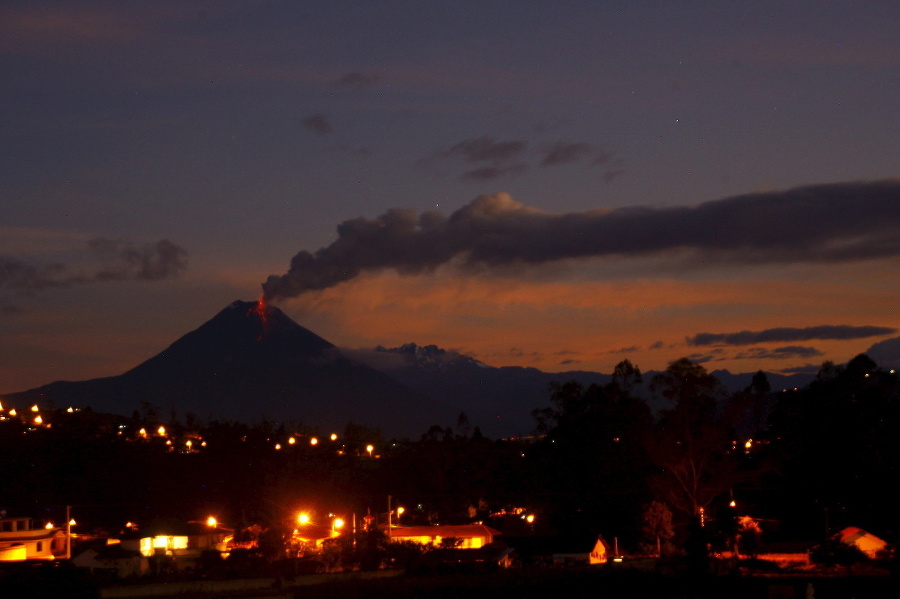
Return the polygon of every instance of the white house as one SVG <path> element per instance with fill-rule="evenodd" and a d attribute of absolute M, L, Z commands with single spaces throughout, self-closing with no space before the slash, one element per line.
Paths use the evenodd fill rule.
<path fill-rule="evenodd" d="M 65 556 L 65 532 L 59 528 L 26 518 L 1 518 L 0 523 L 0 561 L 19 561 L 39 559 L 51 560 L 56 558 Z"/>
<path fill-rule="evenodd" d="M 495 537 L 502 533 L 483 524 L 468 524 L 463 525 L 414 526 L 391 528 L 388 534 L 392 541 L 413 541 L 425 545 L 440 546 L 445 539 L 454 539 L 460 541 L 456 548 L 465 549 L 476 549 L 491 543 Z"/>

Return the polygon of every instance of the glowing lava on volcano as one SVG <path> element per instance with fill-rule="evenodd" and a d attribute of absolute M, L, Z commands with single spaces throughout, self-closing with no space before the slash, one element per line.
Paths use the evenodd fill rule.
<path fill-rule="evenodd" d="M 261 327 L 260 340 L 268 332 L 270 309 L 267 305 L 264 294 L 248 311 L 248 315 L 255 315 L 259 320 Z"/>

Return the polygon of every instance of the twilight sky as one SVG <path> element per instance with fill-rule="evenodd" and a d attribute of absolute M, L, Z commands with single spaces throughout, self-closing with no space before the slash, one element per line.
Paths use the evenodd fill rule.
<path fill-rule="evenodd" d="M 12 2 L 0 4 L 0 392 L 17 391 L 60 379 L 76 380 L 118 374 L 157 353 L 232 302 L 266 295 L 295 320 L 341 347 L 360 348 L 416 342 L 466 352 L 490 364 L 608 371 L 624 357 L 648 371 L 683 356 L 734 372 L 815 370 L 825 359 L 841 363 L 866 350 L 883 366 L 900 366 L 900 43 L 900 5 L 890 0 L 791 2 L 542 2 L 198 1 Z"/>

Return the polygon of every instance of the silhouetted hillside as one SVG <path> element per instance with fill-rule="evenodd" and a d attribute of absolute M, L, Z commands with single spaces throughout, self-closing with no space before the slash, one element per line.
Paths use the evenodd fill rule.
<path fill-rule="evenodd" d="M 201 418 L 231 419 L 251 422 L 264 419 L 281 422 L 288 421 L 340 431 L 348 421 L 382 429 L 387 434 L 416 437 L 433 425 L 453 423 L 460 412 L 413 391 L 378 370 L 344 358 L 332 344 L 292 321 L 279 309 L 269 306 L 260 311 L 256 302 L 235 302 L 197 329 L 185 335 L 162 352 L 121 375 L 78 382 L 59 381 L 35 389 L 6 396 L 8 400 L 50 402 L 59 407 L 71 405 L 127 415 L 149 403 L 167 417 L 172 408 L 182 415 L 191 411 Z"/>

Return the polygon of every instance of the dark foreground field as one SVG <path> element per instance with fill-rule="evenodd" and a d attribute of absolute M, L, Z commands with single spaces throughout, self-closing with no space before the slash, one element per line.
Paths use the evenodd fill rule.
<path fill-rule="evenodd" d="M 593 569 L 570 569 L 572 570 L 512 571 L 418 576 L 402 575 L 392 577 L 366 578 L 356 576 L 314 584 L 307 580 L 275 582 L 267 588 L 218 592 L 178 592 L 164 596 L 182 599 L 281 599 L 538 599 L 784 599 L 880 599 L 900 597 L 900 587 L 888 577 L 804 576 L 752 577 L 710 577 L 706 578 L 670 577 L 638 572 L 612 572 Z"/>
<path fill-rule="evenodd" d="M 26 579 L 5 579 L 0 587 L 0 597 L 20 599 L 47 597 L 122 599 L 130 598 L 217 599 L 526 599 L 794 599 L 877 599 L 900 598 L 900 585 L 889 576 L 830 576 L 815 574 L 760 576 L 712 576 L 708 577 L 670 576 L 634 571 L 612 571 L 600 568 L 575 568 L 571 569 L 509 570 L 486 573 L 462 573 L 415 575 L 386 571 L 351 574 L 301 576 L 291 580 L 274 578 L 141 584 L 97 588 L 86 579 L 65 578 L 54 581 L 55 568 Z"/>
<path fill-rule="evenodd" d="M 738 599 L 810 599 L 807 594 L 810 583 L 815 599 L 883 598 L 900 597 L 900 590 L 895 582 L 885 577 L 792 577 L 766 578 L 744 577 L 717 577 L 698 579 L 683 577 L 667 577 L 637 572 L 612 572 L 585 569 L 581 570 L 523 571 L 508 571 L 484 574 L 408 576 L 372 581 L 353 580 L 340 583 L 331 583 L 295 590 L 295 599 L 409 599 L 426 597 L 430 599 L 520 599 L 524 598 L 595 599 L 667 598 Z"/>

